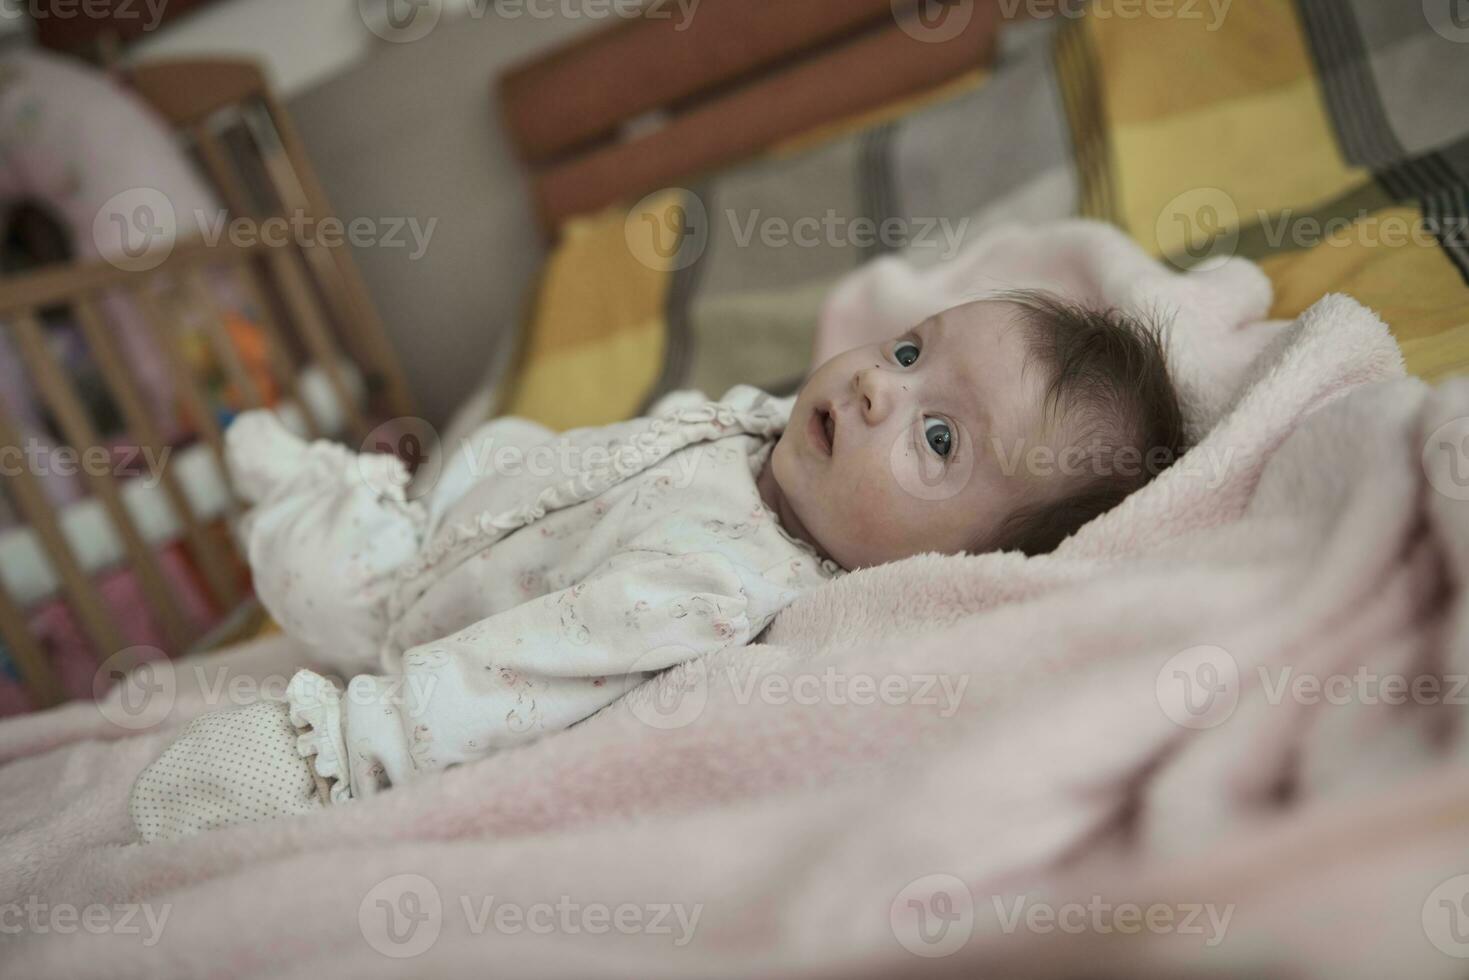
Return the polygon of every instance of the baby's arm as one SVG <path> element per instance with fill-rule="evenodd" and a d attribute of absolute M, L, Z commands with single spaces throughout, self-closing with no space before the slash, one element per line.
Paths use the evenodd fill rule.
<path fill-rule="evenodd" d="M 617 555 L 580 583 L 477 622 L 445 638 L 410 649 L 403 655 L 401 676 L 358 675 L 343 694 L 308 670 L 295 675 L 288 691 L 292 721 L 303 730 L 302 752 L 314 752 L 317 773 L 334 781 L 332 800 L 364 796 L 452 764 L 473 760 L 569 726 L 609 704 L 658 670 L 752 639 L 776 611 L 760 598 L 766 584 L 721 554 L 703 552 L 674 556 L 663 552 L 639 551 Z M 758 593 L 752 610 L 749 589 Z"/>

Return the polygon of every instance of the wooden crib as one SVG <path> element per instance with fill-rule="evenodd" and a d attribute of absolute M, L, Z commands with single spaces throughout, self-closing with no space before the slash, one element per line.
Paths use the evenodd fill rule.
<path fill-rule="evenodd" d="M 182 238 L 161 263 L 146 271 L 127 271 L 105 262 L 49 267 L 0 280 L 0 322 L 56 432 L 80 459 L 103 438 L 43 332 L 42 313 L 63 310 L 76 328 L 120 418 L 130 447 L 163 459 L 166 436 L 148 402 L 145 382 L 132 373 L 102 307 L 105 300 L 122 294 L 146 322 L 192 435 L 192 445 L 159 468 L 149 496 L 107 467 L 81 467 L 87 498 L 57 508 L 28 464 L 5 467 L 5 488 L 19 523 L 3 530 L 5 556 L 34 556 L 49 566 L 55 589 L 101 662 L 128 644 L 96 581 L 101 562 L 84 518 L 103 517 L 117 547 L 111 567 L 130 570 L 172 657 L 198 644 L 203 629 L 186 615 L 159 558 L 162 545 L 181 546 L 215 610 L 233 610 L 249 596 L 247 574 L 231 529 L 239 506 L 224 475 L 221 426 L 184 343 L 182 318 L 202 324 L 208 352 L 227 380 L 234 410 L 265 405 L 261 373 L 249 369 L 210 284 L 222 278 L 249 301 L 277 408 L 293 414 L 304 434 L 360 442 L 378 419 L 413 415 L 412 403 L 381 324 L 345 245 L 206 243 Z M 234 218 L 300 215 L 317 222 L 331 212 L 290 120 L 254 65 L 231 60 L 158 63 L 128 70 L 125 81 L 171 124 Z M 33 706 L 49 706 L 66 697 L 57 672 L 28 624 L 36 595 L 15 595 L 0 576 L 0 633 Z M 11 461 L 23 458 L 23 428 L 0 400 L 0 448 Z"/>

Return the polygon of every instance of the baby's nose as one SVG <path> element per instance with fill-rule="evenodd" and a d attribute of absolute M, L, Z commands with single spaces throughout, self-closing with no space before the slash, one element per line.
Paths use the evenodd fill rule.
<path fill-rule="evenodd" d="M 869 367 L 855 372 L 853 379 L 853 387 L 858 400 L 858 406 L 869 424 L 877 424 L 883 420 L 891 408 L 891 391 L 884 372 L 878 367 Z"/>

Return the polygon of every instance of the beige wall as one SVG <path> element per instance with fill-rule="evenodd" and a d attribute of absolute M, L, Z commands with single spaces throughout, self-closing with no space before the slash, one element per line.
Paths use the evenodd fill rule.
<path fill-rule="evenodd" d="M 607 20 L 564 16 L 565 0 L 520 0 L 514 16 L 487 0 L 442 0 L 443 15 L 428 36 L 410 43 L 389 43 L 370 32 L 360 12 L 380 0 L 296 0 L 222 0 L 134 47 L 135 56 L 149 58 L 202 54 L 244 55 L 262 62 L 293 113 L 338 216 L 434 223 L 423 257 L 412 259 L 412 248 L 360 247 L 355 253 L 425 417 L 439 424 L 486 376 L 494 356 L 518 324 L 543 253 L 533 228 L 519 170 L 500 132 L 490 83 L 501 68 L 579 32 L 607 26 Z"/>
<path fill-rule="evenodd" d="M 408 248 L 358 248 L 356 255 L 426 418 L 439 424 L 485 376 L 494 354 L 518 324 L 535 274 L 543 258 L 518 168 L 500 130 L 490 82 L 502 67 L 588 27 L 588 22 L 526 18 L 508 22 L 489 17 L 463 17 L 443 23 L 428 37 L 409 44 L 376 43 L 371 55 L 335 77 L 288 100 L 338 216 L 417 220 L 424 230 L 434 221 L 424 256 L 414 261 Z"/>

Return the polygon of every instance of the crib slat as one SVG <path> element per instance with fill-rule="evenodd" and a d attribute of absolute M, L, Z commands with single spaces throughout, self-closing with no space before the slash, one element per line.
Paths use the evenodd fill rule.
<path fill-rule="evenodd" d="M 330 324 L 334 322 L 349 328 L 341 339 L 349 343 L 360 340 L 349 326 L 361 322 L 346 291 L 340 272 L 329 249 L 299 243 L 307 283 L 321 287 L 317 294 L 324 302 L 323 329 L 331 336 Z M 255 116 L 247 115 L 248 128 L 260 152 L 265 171 L 285 216 L 313 214 L 310 204 L 294 170 L 280 145 L 273 122 L 269 131 L 262 133 L 260 121 Z M 361 350 L 351 352 L 363 364 L 371 363 Z"/>
<path fill-rule="evenodd" d="M 251 260 L 247 259 L 230 268 L 245 289 L 248 301 L 258 310 L 258 325 L 265 336 L 274 376 L 284 395 L 296 403 L 304 420 L 308 437 L 313 439 L 320 438 L 324 434 L 313 407 L 307 402 L 300 387 L 297 370 L 271 307 L 261 286 L 259 269 Z"/>
<path fill-rule="evenodd" d="M 236 345 L 228 330 L 224 313 L 210 288 L 203 278 L 203 271 L 197 266 L 184 273 L 185 287 L 203 311 L 207 330 L 216 353 L 223 363 L 230 380 L 238 389 L 247 408 L 261 408 L 264 404 L 264 397 L 250 374 Z"/>
<path fill-rule="evenodd" d="M 176 387 L 201 436 L 212 451 L 221 474 L 225 475 L 229 493 L 227 500 L 228 513 L 232 523 L 239 515 L 240 505 L 228 478 L 229 471 L 225 460 L 222 430 L 185 356 L 177 323 L 163 308 L 146 284 L 130 290 L 129 294 L 139 306 L 164 356 Z"/>
<path fill-rule="evenodd" d="M 265 247 L 258 243 L 246 245 L 223 240 L 211 243 L 201 238 L 191 238 L 177 243 L 168 257 L 148 276 L 142 276 L 138 271 L 99 259 L 77 265 L 65 264 L 42 267 L 32 271 L 0 278 L 0 312 L 7 316 L 71 302 L 76 296 L 117 288 L 126 289 L 135 287 L 140 280 L 160 276 L 198 263 L 235 261 Z"/>
<path fill-rule="evenodd" d="M 294 400 L 300 408 L 309 437 L 318 438 L 322 433 L 313 411 L 300 394 L 295 368 L 281 332 L 258 281 L 258 271 L 247 256 L 243 261 L 230 267 L 239 277 L 259 315 L 258 325 L 266 337 L 273 375 L 284 394 Z M 207 123 L 201 122 L 190 126 L 188 131 L 210 176 L 221 191 L 233 217 L 248 217 L 254 214 L 248 191 L 217 134 Z"/>
<path fill-rule="evenodd" d="M 250 195 L 217 135 L 207 123 L 201 122 L 188 127 L 188 133 L 198 150 L 201 161 L 223 195 L 227 206 L 235 217 L 251 217 L 254 209 L 250 205 Z"/>
<path fill-rule="evenodd" d="M 88 345 L 113 397 L 118 404 L 130 433 L 158 458 L 164 447 L 164 442 L 115 342 L 90 298 L 83 296 L 76 300 L 73 309 Z M 219 608 L 232 609 L 240 599 L 240 591 L 228 555 L 224 554 L 215 537 L 199 521 L 173 470 L 165 465 L 160 471 L 160 483 L 184 532 L 185 538 Z"/>
<path fill-rule="evenodd" d="M 308 348 L 324 370 L 333 393 L 341 404 L 353 442 L 366 438 L 367 430 L 360 408 L 341 374 L 341 356 L 328 329 L 299 256 L 293 249 L 269 249 L 267 253 L 270 267 L 293 319 L 300 327 Z"/>
<path fill-rule="evenodd" d="M 401 367 L 358 267 L 353 262 L 347 245 L 336 248 L 309 248 L 304 250 L 339 317 L 345 334 L 358 346 L 354 352 L 362 365 L 369 365 L 385 384 L 388 405 L 396 416 L 414 415 L 413 403 Z M 245 119 L 270 178 L 287 212 L 298 210 L 319 219 L 332 213 L 325 191 L 311 167 L 304 147 L 289 115 L 268 91 L 261 98 L 264 115 L 246 114 Z"/>
<path fill-rule="evenodd" d="M 24 465 L 9 476 L 14 500 L 22 515 L 38 537 L 60 579 L 63 590 L 96 652 L 104 658 L 126 646 L 121 632 L 114 621 L 95 584 L 82 568 L 62 530 L 50 503 L 35 476 Z M 22 446 L 19 433 L 0 401 L 0 445 Z"/>
<path fill-rule="evenodd" d="M 93 493 L 102 504 L 122 540 L 132 568 L 144 593 L 176 652 L 181 654 L 193 637 L 194 631 L 177 600 L 156 554 L 148 544 L 126 504 L 114 474 L 83 465 L 81 470 Z M 67 441 L 79 452 L 85 453 L 103 444 L 86 411 L 49 350 L 39 321 L 34 314 L 27 313 L 16 318 L 12 325 L 22 360 L 33 374 L 36 386 L 56 418 Z"/>
<path fill-rule="evenodd" d="M 26 691 L 35 708 L 48 708 L 65 700 L 65 693 L 58 675 L 45 652 L 33 637 L 23 612 L 0 582 L 0 634 L 19 673 Z"/>

